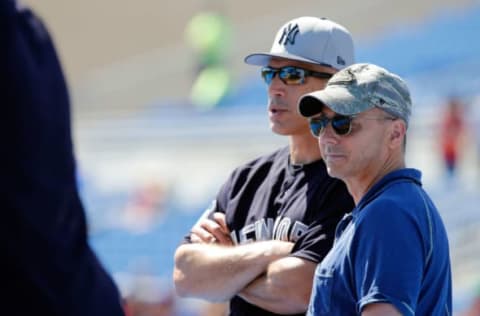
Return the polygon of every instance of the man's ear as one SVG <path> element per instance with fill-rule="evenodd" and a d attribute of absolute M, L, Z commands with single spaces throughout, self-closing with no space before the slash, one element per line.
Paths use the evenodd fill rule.
<path fill-rule="evenodd" d="M 394 121 L 393 122 L 390 129 L 390 144 L 394 147 L 392 148 L 404 146 L 403 145 L 403 141 L 405 137 L 406 131 L 406 125 L 404 121 L 400 119 L 398 119 Z"/>

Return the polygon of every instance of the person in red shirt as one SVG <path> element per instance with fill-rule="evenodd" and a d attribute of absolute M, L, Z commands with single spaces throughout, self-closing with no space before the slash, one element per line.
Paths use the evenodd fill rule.
<path fill-rule="evenodd" d="M 462 145 L 462 140 L 465 128 L 465 122 L 463 110 L 463 105 L 459 99 L 454 97 L 449 98 L 449 99 L 441 121 L 440 130 L 440 141 L 442 157 L 448 176 L 452 178 L 455 174 L 458 166 L 458 160 L 461 153 Z"/>

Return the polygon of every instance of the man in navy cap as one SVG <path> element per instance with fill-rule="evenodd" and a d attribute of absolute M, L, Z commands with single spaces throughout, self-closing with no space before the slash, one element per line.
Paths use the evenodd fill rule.
<path fill-rule="evenodd" d="M 12 0 L 0 0 L 0 69 L 2 120 L 0 133 L 2 150 L 0 157 L 1 178 L 0 185 L 0 201 L 2 208 L 0 232 L 2 258 L 0 271 L 2 283 L 1 312 L 6 315 L 103 315 L 123 315 L 119 294 L 114 284 L 99 262 L 87 243 L 85 215 L 77 192 L 70 126 L 69 98 L 63 74 L 48 32 L 42 23 L 31 11 Z"/>
<path fill-rule="evenodd" d="M 332 245 L 335 226 L 345 213 L 353 209 L 353 202 L 343 183 L 328 176 L 316 139 L 310 132 L 307 120 L 297 112 L 298 99 L 304 94 L 324 88 L 331 75 L 354 62 L 354 49 L 352 37 L 346 28 L 328 19 L 313 17 L 300 17 L 288 21 L 279 28 L 269 52 L 254 53 L 245 58 L 245 63 L 261 67 L 260 74 L 265 83 L 268 96 L 267 112 L 270 120 L 270 128 L 276 134 L 288 137 L 289 144 L 271 153 L 265 154 L 236 168 L 220 189 L 211 207 L 192 229 L 182 245 L 176 250 L 174 278 L 177 291 L 180 295 L 201 298 L 210 301 L 230 301 L 230 316 L 241 316 L 292 314 L 304 315 L 308 305 L 315 267 L 324 257 Z"/>

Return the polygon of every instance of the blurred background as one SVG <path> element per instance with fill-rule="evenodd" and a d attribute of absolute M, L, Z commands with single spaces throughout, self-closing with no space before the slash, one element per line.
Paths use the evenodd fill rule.
<path fill-rule="evenodd" d="M 358 62 L 373 62 L 403 76 L 411 88 L 414 110 L 408 141 L 407 162 L 409 166 L 421 169 L 424 175 L 424 185 L 437 205 L 444 219 L 449 233 L 453 270 L 455 315 L 480 315 L 469 311 L 480 296 L 480 87 L 480 40 L 480 2 L 463 0 L 381 0 L 351 1 L 215 0 L 163 1 L 87 0 L 25 1 L 43 18 L 52 33 L 67 76 L 73 107 L 74 138 L 78 167 L 79 186 L 88 217 L 91 244 L 121 289 L 122 295 L 143 303 L 143 315 L 221 315 L 198 300 L 181 300 L 174 296 L 171 277 L 174 250 L 199 215 L 209 204 L 234 166 L 286 144 L 288 139 L 271 134 L 269 129 L 266 108 L 266 91 L 257 68 L 243 64 L 243 57 L 249 53 L 269 50 L 277 29 L 288 20 L 303 15 L 327 17 L 347 27 L 354 36 Z"/>

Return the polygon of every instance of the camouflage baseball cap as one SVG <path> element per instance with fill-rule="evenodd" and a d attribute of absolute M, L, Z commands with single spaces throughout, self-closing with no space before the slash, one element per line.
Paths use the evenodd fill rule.
<path fill-rule="evenodd" d="M 342 115 L 351 115 L 363 112 L 371 108 L 376 107 L 381 109 L 393 116 L 403 119 L 408 125 L 412 107 L 410 94 L 407 86 L 403 80 L 397 75 L 390 72 L 385 69 L 375 65 L 362 63 L 364 64 L 354 64 L 336 73 L 328 82 L 324 89 L 307 94 L 301 97 L 299 103 L 299 109 L 300 114 L 306 117 L 310 117 L 321 112 L 322 107 L 326 105 L 335 112 Z"/>

